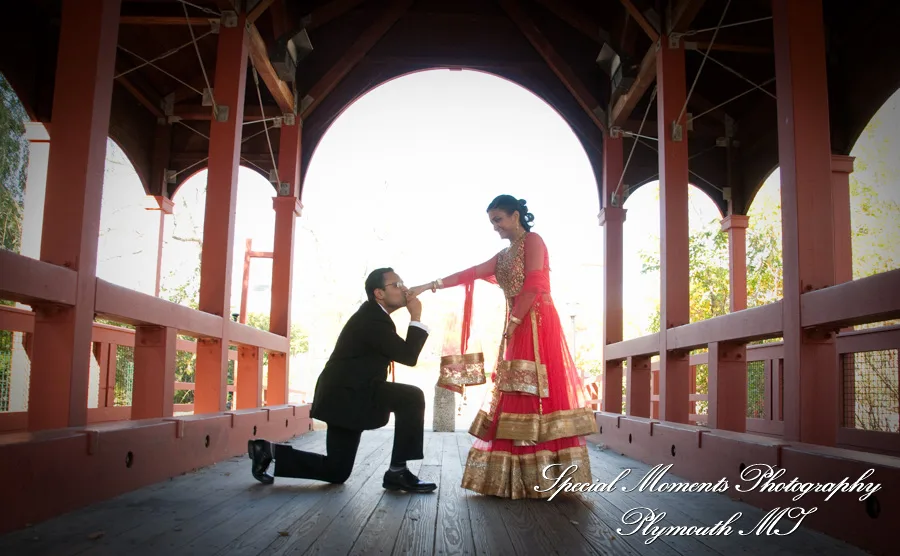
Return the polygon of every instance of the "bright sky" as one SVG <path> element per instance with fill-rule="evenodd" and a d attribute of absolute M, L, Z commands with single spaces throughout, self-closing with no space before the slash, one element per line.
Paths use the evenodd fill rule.
<path fill-rule="evenodd" d="M 553 294 L 571 344 L 571 314 L 576 314 L 577 344 L 598 359 L 602 308 L 602 229 L 598 224 L 599 200 L 595 178 L 581 143 L 558 113 L 532 93 L 509 81 L 479 72 L 435 70 L 413 74 L 382 85 L 352 104 L 333 124 L 317 148 L 308 171 L 302 198 L 304 210 L 297 226 L 292 318 L 310 332 L 311 354 L 299 365 L 317 374 L 330 353 L 339 328 L 364 299 L 363 280 L 369 271 L 380 266 L 393 266 L 409 286 L 428 281 L 484 261 L 506 245 L 490 227 L 485 210 L 495 195 L 507 193 L 526 200 L 550 254 Z M 104 191 L 98 276 L 152 295 L 159 213 L 144 210 L 143 190 L 129 163 L 108 165 Z M 659 275 L 640 276 L 639 251 L 658 251 L 659 217 L 657 181 L 637 190 L 625 203 L 625 338 L 642 335 L 659 298 Z M 257 172 L 242 167 L 239 178 L 232 287 L 232 311 L 238 311 L 245 239 L 252 236 L 255 250 L 271 250 L 274 221 L 271 184 Z M 164 287 L 183 283 L 194 266 L 196 246 L 172 239 L 173 228 L 177 237 L 201 236 L 206 171 L 191 177 L 176 194 L 176 216 L 167 218 L 163 261 Z M 252 262 L 249 311 L 268 313 L 271 264 L 267 259 Z M 439 324 L 445 313 L 461 310 L 461 296 L 450 292 L 425 295 L 423 321 Z M 721 217 L 710 199 L 692 187 L 690 198 L 691 227 L 702 227 Z M 476 290 L 476 308 L 486 303 L 488 313 L 501 307 L 502 297 L 496 287 L 486 285 Z M 760 195 L 778 197 L 777 171 Z M 122 161 L 125 157 L 111 142 L 110 159 Z M 440 353 L 440 334 L 425 349 Z M 404 310 L 394 316 L 400 330 L 405 329 Z"/>

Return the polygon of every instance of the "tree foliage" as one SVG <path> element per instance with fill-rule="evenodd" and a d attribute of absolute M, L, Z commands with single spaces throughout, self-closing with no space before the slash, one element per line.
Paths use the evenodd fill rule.
<path fill-rule="evenodd" d="M 856 156 L 855 167 L 850 180 L 853 263 L 853 277 L 857 279 L 900 267 L 900 207 L 896 193 L 900 188 L 900 165 L 892 155 L 890 138 L 878 139 L 881 122 L 875 117 L 867 128 L 863 139 L 869 140 Z M 782 224 L 779 189 L 759 193 L 749 213 L 750 225 L 747 231 L 747 308 L 769 304 L 783 298 Z M 717 219 L 691 233 L 689 239 L 690 267 L 690 322 L 696 322 L 729 313 L 728 237 L 721 229 Z M 897 431 L 898 395 L 897 350 L 859 353 L 845 360 L 855 374 L 856 422 L 848 425 L 868 430 Z M 642 274 L 658 272 L 660 268 L 659 252 L 641 252 Z M 750 388 L 748 392 L 748 416 L 758 417 L 763 403 L 761 389 Z M 697 365 L 697 393 L 707 393 L 708 365 Z M 659 306 L 647 325 L 650 334 L 660 331 Z M 748 381 L 761 382 L 760 368 L 748 369 Z M 896 324 L 900 320 L 859 326 L 865 328 Z M 697 402 L 697 412 L 705 413 L 707 402 Z"/>
<path fill-rule="evenodd" d="M 22 222 L 29 149 L 25 133 L 25 123 L 30 120 L 15 92 L 6 80 L 0 74 L 0 243 L 4 249 L 18 252 L 21 245 L 21 226 Z"/>

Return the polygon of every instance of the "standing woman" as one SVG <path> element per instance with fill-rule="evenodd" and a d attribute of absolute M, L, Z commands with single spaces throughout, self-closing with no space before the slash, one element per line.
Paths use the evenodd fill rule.
<path fill-rule="evenodd" d="M 501 238 L 509 240 L 509 246 L 484 263 L 409 290 L 414 294 L 462 285 L 470 292 L 475 279 L 481 279 L 501 285 L 507 301 L 506 326 L 501 345 L 501 357 L 485 402 L 468 430 L 476 439 L 469 453 L 462 480 L 462 487 L 479 493 L 515 499 L 549 497 L 556 478 L 572 464 L 578 467 L 565 475 L 573 482 L 592 482 L 589 458 L 584 437 L 597 431 L 594 414 L 585 404 L 583 385 L 567 346 L 559 316 L 550 294 L 549 257 L 542 238 L 530 230 L 534 219 L 524 200 L 501 194 L 491 202 L 487 210 L 490 222 Z M 468 328 L 471 311 L 466 308 L 463 326 Z"/>

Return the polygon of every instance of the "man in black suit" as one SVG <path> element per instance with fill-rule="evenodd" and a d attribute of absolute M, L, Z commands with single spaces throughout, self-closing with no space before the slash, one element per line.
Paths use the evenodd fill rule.
<path fill-rule="evenodd" d="M 419 299 L 407 295 L 407 288 L 391 267 L 374 270 L 366 279 L 365 288 L 368 299 L 348 321 L 340 334 L 333 352 L 317 382 L 310 416 L 328 423 L 325 455 L 301 451 L 286 444 L 273 444 L 264 440 L 249 440 L 248 445 L 253 477 L 266 485 L 275 481 L 266 471 L 271 461 L 275 461 L 274 476 L 313 479 L 336 483 L 345 483 L 352 470 L 362 431 L 380 428 L 387 425 L 391 411 L 396 416 L 391 464 L 383 479 L 383 488 L 413 492 L 433 492 L 437 485 L 421 481 L 406 467 L 406 461 L 423 459 L 424 412 L 425 400 L 422 390 L 414 386 L 386 381 L 387 369 L 392 361 L 414 367 L 428 336 L 427 328 L 419 322 L 422 308 Z M 411 319 L 405 340 L 398 335 L 389 313 L 406 306 Z"/>

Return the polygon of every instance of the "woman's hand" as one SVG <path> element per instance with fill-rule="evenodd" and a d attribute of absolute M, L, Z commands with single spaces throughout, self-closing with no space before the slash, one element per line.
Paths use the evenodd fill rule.
<path fill-rule="evenodd" d="M 413 296 L 417 296 L 425 291 L 430 290 L 432 286 L 430 282 L 427 284 L 419 285 L 408 289 L 407 294 Z"/>
<path fill-rule="evenodd" d="M 507 326 L 504 334 L 504 338 L 511 339 L 518 325 L 514 322 L 510 321 Z"/>

